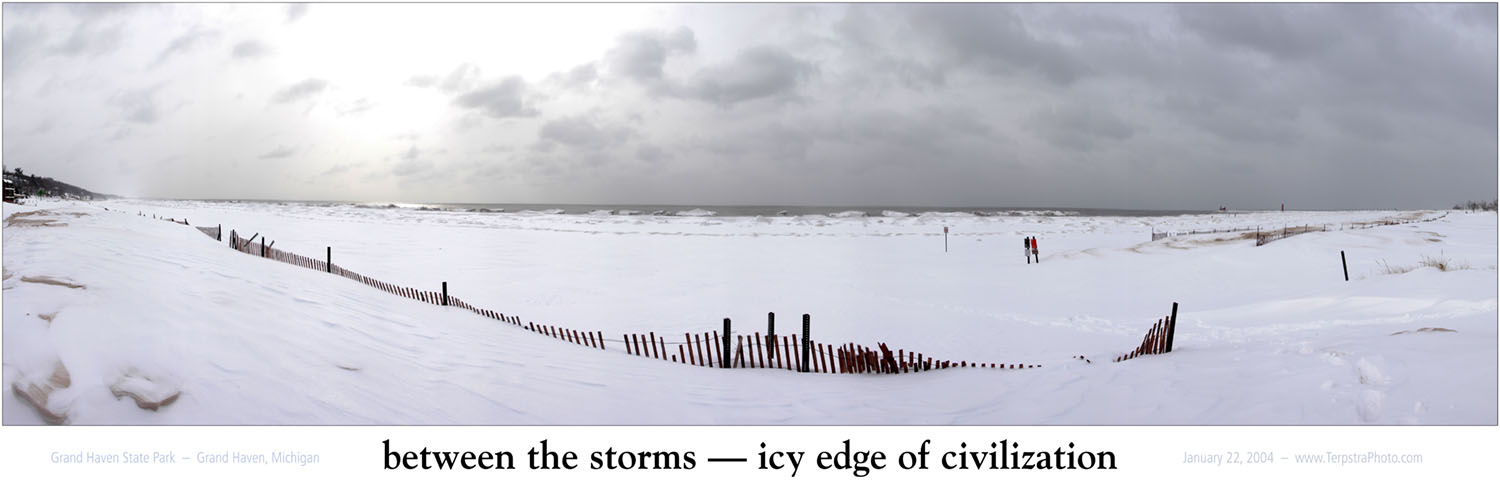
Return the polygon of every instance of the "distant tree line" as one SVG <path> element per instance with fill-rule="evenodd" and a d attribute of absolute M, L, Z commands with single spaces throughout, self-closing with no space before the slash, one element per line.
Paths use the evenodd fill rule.
<path fill-rule="evenodd" d="M 4 178 L 9 181 L 9 186 L 13 187 L 18 195 L 27 196 L 49 196 L 70 199 L 91 200 L 113 198 L 111 195 L 94 193 L 85 189 L 50 178 L 24 174 L 23 168 L 4 169 Z"/>
<path fill-rule="evenodd" d="M 1453 210 L 1486 211 L 1497 211 L 1497 199 L 1493 199 L 1487 202 L 1481 201 L 1468 201 L 1464 203 L 1453 206 Z"/>

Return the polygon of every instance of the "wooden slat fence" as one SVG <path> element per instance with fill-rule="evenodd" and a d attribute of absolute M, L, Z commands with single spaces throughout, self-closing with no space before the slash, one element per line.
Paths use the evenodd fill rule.
<path fill-rule="evenodd" d="M 1139 346 L 1129 352 L 1115 358 L 1114 362 L 1120 362 L 1144 355 L 1153 355 L 1171 352 L 1173 348 L 1177 311 L 1178 307 L 1177 303 L 1173 303 L 1172 314 L 1159 320 L 1150 328 Z"/>
<path fill-rule="evenodd" d="M 960 368 L 976 368 L 1014 370 L 1040 368 L 1041 364 L 938 359 L 924 353 L 890 348 L 883 342 L 871 347 L 850 342 L 836 344 L 801 339 L 798 334 L 784 335 L 736 333 L 726 342 L 719 331 L 684 333 L 680 341 L 669 341 L 667 335 L 626 333 L 618 339 L 606 338 L 602 331 L 585 331 L 526 321 L 517 316 L 475 306 L 445 291 L 431 291 L 396 285 L 357 273 L 326 261 L 277 249 L 274 243 L 256 233 L 247 238 L 232 230 L 225 236 L 221 226 L 207 227 L 198 226 L 198 230 L 213 239 L 226 240 L 237 251 L 324 273 L 331 273 L 398 296 L 435 305 L 455 307 L 541 335 L 595 349 L 607 350 L 607 343 L 618 343 L 625 354 L 694 366 L 714 368 L 769 369 L 800 371 L 805 363 L 808 373 L 845 374 L 896 374 Z M 1155 325 L 1141 346 L 1115 360 L 1120 361 L 1144 354 L 1163 353 L 1170 350 L 1170 324 L 1176 323 L 1168 320 Z M 730 321 L 725 319 L 725 332 L 730 332 Z M 811 319 L 804 315 L 804 332 Z M 725 344 L 732 345 L 732 350 L 725 352 Z"/>
<path fill-rule="evenodd" d="M 1297 235 L 1312 232 L 1321 232 L 1341 230 L 1366 229 L 1374 227 L 1415 223 L 1420 222 L 1430 222 L 1447 216 L 1446 211 L 1443 215 L 1420 220 L 1412 219 L 1391 219 L 1368 222 L 1334 225 L 1319 225 L 1285 226 L 1280 230 L 1263 230 L 1259 227 L 1229 228 L 1216 228 L 1182 231 L 1157 231 L 1153 227 L 1150 240 L 1154 241 L 1170 237 L 1190 235 L 1225 233 L 1244 233 L 1255 232 L 1256 246 L 1261 246 L 1271 242 Z"/>

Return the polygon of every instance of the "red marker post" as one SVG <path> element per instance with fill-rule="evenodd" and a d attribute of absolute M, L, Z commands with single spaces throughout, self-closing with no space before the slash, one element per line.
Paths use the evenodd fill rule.
<path fill-rule="evenodd" d="M 948 252 L 948 227 L 944 225 L 944 237 L 945 249 L 945 253 Z"/>

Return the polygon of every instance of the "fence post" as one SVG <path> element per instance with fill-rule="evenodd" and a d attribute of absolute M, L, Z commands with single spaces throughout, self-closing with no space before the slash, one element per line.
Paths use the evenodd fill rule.
<path fill-rule="evenodd" d="M 331 273 L 331 245 L 327 249 L 327 257 L 325 262 L 326 268 L 326 273 Z"/>
<path fill-rule="evenodd" d="M 810 349 L 811 345 L 810 334 L 810 314 L 804 314 L 803 318 L 801 363 L 801 372 L 805 373 L 809 371 Z"/>
<path fill-rule="evenodd" d="M 768 330 L 766 338 L 767 346 L 769 349 L 768 358 L 772 360 L 776 359 L 775 345 L 774 312 L 768 312 Z"/>
<path fill-rule="evenodd" d="M 723 323 L 723 335 L 722 340 L 723 346 L 721 364 L 721 368 L 729 368 L 731 364 L 730 351 L 730 328 L 731 322 L 729 318 L 724 318 Z"/>
<path fill-rule="evenodd" d="M 1341 257 L 1341 263 L 1342 261 L 1344 275 L 1346 282 L 1350 280 L 1349 279 L 1347 268 L 1347 261 L 1345 255 L 1345 253 L 1342 249 L 1340 253 Z"/>
<path fill-rule="evenodd" d="M 222 224 L 218 225 L 217 224 L 216 240 L 223 241 L 222 238 Z"/>
<path fill-rule="evenodd" d="M 261 238 L 261 247 L 260 245 L 261 257 L 265 258 L 266 254 L 265 238 L 263 235 Z"/>
<path fill-rule="evenodd" d="M 1171 352 L 1173 348 L 1173 342 L 1175 334 L 1175 325 L 1177 321 L 1178 309 L 1178 303 L 1174 302 L 1172 306 L 1172 310 L 1170 318 L 1167 325 L 1165 352 Z"/>
<path fill-rule="evenodd" d="M 447 286 L 446 280 L 442 284 L 442 305 L 445 306 L 449 305 Z"/>

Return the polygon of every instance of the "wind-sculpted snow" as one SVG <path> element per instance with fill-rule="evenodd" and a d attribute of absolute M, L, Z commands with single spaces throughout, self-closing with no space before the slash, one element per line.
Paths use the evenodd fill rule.
<path fill-rule="evenodd" d="M 1280 212 L 1152 217 L 916 215 L 735 217 L 484 212 L 336 205 L 170 201 L 110 201 L 85 204 L 42 200 L 37 207 L 5 205 L 5 218 L 45 210 L 48 226 L 8 225 L 4 230 L 4 422 L 91 424 L 761 424 L 1495 424 L 1496 222 L 1494 214 L 1453 214 L 1433 222 L 1298 235 L 1259 247 L 1237 235 L 1191 235 L 1150 242 L 1150 230 L 1336 225 L 1407 216 L 1408 212 Z M 830 343 L 891 344 L 941 357 L 1044 365 L 1028 370 L 947 370 L 889 376 L 800 374 L 783 371 L 694 368 L 560 342 L 468 312 L 395 297 L 354 281 L 233 251 L 193 227 L 220 225 L 243 236 L 261 234 L 278 249 L 320 259 L 331 246 L 335 265 L 392 283 L 434 291 L 443 283 L 470 304 L 610 337 L 650 331 L 675 337 L 714 330 L 729 316 L 737 333 L 764 332 L 767 311 L 785 319 L 811 313 L 813 338 Z M 1134 347 L 1174 301 L 1181 304 L 1173 352 L 1109 363 Z M 1432 255 L 1466 266 L 1387 273 L 1388 265 L 1415 265 Z M 1042 262 L 1027 265 L 1015 241 L 1036 235 Z M 40 410 L 21 394 L 47 391 Z M 1340 250 L 1349 256 L 1350 282 L 1343 281 Z M 192 226 L 151 219 L 140 214 L 186 219 Z M 71 375 L 66 387 L 52 378 L 61 367 Z"/>

